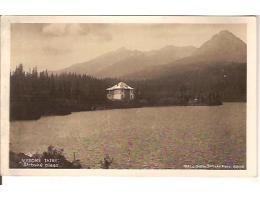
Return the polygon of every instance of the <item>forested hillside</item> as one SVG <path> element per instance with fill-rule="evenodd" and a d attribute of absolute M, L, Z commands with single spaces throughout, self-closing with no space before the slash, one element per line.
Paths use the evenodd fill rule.
<path fill-rule="evenodd" d="M 78 75 L 74 73 L 66 73 L 58 75 L 51 74 L 46 71 L 38 72 L 36 68 L 29 72 L 25 72 L 20 64 L 10 75 L 10 120 L 16 120 L 37 119 L 45 115 L 62 115 L 69 114 L 74 111 L 81 111 L 101 109 L 106 109 L 147 106 L 186 105 L 218 105 L 225 101 L 246 101 L 246 64 L 227 63 L 221 65 L 213 64 L 204 68 L 196 69 L 186 72 L 184 71 L 173 74 L 169 74 L 163 78 L 135 80 L 127 79 L 99 79 L 85 75 Z M 119 82 L 123 81 L 135 88 L 135 100 L 130 102 L 112 102 L 106 99 L 106 88 L 110 87 Z"/>
<path fill-rule="evenodd" d="M 86 75 L 78 75 L 70 73 L 57 75 L 49 74 L 47 71 L 37 72 L 37 69 L 34 69 L 30 72 L 25 72 L 21 64 L 15 71 L 11 73 L 10 80 L 10 90 L 11 112 L 10 119 L 36 119 L 43 115 L 58 114 L 68 114 L 72 111 L 89 110 L 95 105 L 99 105 L 105 102 L 106 97 L 105 88 L 113 81 L 108 79 L 104 80 L 100 80 Z"/>

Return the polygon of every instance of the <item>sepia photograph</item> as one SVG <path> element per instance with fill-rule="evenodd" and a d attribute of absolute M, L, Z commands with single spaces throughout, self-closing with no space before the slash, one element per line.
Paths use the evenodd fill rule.
<path fill-rule="evenodd" d="M 37 19 L 33 17 L 8 23 L 9 52 L 8 66 L 2 66 L 8 71 L 9 97 L 8 120 L 9 126 L 7 156 L 9 169 L 46 169 L 54 171 L 60 169 L 89 169 L 124 170 L 180 170 L 215 171 L 247 171 L 249 166 L 249 149 L 255 156 L 256 150 L 248 146 L 256 137 L 256 132 L 248 130 L 250 120 L 255 121 L 255 115 L 247 116 L 254 108 L 254 104 L 249 104 L 252 92 L 249 94 L 249 80 L 255 69 L 254 61 L 249 63 L 250 54 L 257 55 L 248 44 L 255 37 L 247 22 L 255 19 L 251 17 L 238 18 L 182 17 L 137 17 L 133 18 L 116 16 L 107 20 L 101 17 L 95 17 L 91 20 L 67 21 Z"/>

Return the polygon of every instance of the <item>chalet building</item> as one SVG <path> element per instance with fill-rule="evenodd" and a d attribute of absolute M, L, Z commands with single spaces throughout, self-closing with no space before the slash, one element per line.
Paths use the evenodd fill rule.
<path fill-rule="evenodd" d="M 125 83 L 123 82 L 119 82 L 119 83 L 115 85 L 112 87 L 106 89 L 108 93 L 107 94 L 107 98 L 110 100 L 118 100 L 123 101 L 123 100 L 127 101 L 135 99 L 134 98 L 134 88 L 133 88 L 129 86 Z"/>

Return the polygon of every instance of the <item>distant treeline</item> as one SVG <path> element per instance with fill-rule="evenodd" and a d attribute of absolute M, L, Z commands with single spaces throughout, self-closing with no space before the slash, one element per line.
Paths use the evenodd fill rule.
<path fill-rule="evenodd" d="M 78 75 L 70 73 L 68 74 L 50 74 L 46 71 L 38 72 L 36 68 L 29 72 L 25 72 L 23 69 L 23 65 L 19 65 L 11 74 L 10 81 L 10 95 L 11 107 L 10 118 L 15 120 L 24 119 L 36 119 L 43 115 L 68 114 L 73 111 L 91 110 L 95 106 L 104 104 L 106 101 L 106 88 L 114 81 L 107 79 L 101 80 L 85 75 Z"/>
<path fill-rule="evenodd" d="M 246 93 L 246 68 L 243 66 L 238 66 L 241 72 L 235 74 L 233 71 L 237 71 L 237 66 L 235 66 L 235 70 L 223 71 L 216 70 L 212 72 L 194 72 L 179 74 L 161 79 L 126 80 L 118 79 L 100 79 L 85 75 L 80 75 L 73 73 L 55 74 L 44 71 L 38 72 L 36 68 L 28 72 L 24 72 L 23 65 L 19 65 L 14 71 L 10 73 L 10 120 L 16 120 L 37 119 L 45 115 L 64 115 L 76 111 L 84 111 L 89 110 L 147 106 L 176 105 L 218 105 L 225 101 L 245 101 Z M 119 82 L 123 81 L 135 88 L 135 100 L 130 102 L 112 102 L 107 99 L 106 94 L 106 88 L 110 87 Z M 231 75 L 232 80 L 226 78 Z M 229 65 L 227 69 L 233 69 Z"/>

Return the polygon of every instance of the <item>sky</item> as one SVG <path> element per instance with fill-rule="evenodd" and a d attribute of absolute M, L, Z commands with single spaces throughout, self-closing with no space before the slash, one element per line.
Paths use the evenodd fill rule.
<path fill-rule="evenodd" d="M 58 23 L 53 24 L 33 23 L 17 23 L 11 25 L 11 68 L 13 69 L 18 65 L 22 63 L 26 70 L 37 66 L 38 70 L 45 70 L 54 71 L 68 67 L 73 64 L 87 61 L 105 53 L 124 47 L 131 50 L 137 50 L 146 51 L 163 48 L 168 45 L 181 46 L 193 46 L 198 47 L 209 39 L 214 35 L 223 30 L 227 30 L 231 32 L 241 39 L 246 42 L 246 24 L 120 24 L 110 23 L 102 24 L 86 23 L 82 24 L 76 23 L 72 24 Z"/>

